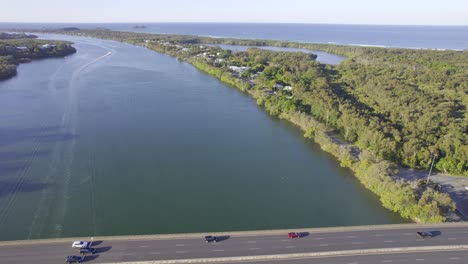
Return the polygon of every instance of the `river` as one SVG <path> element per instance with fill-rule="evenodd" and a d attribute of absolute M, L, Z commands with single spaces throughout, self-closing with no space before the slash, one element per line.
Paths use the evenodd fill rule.
<path fill-rule="evenodd" d="M 382 208 L 377 197 L 366 190 L 357 182 L 350 171 L 339 167 L 339 163 L 312 142 L 303 138 L 300 130 L 284 121 L 272 117 L 258 107 L 250 97 L 197 70 L 189 64 L 144 48 L 116 42 L 76 37 L 45 35 L 41 37 L 75 41 L 77 53 L 62 59 L 47 59 L 19 65 L 17 77 L 0 83 L 0 185 L 0 240 L 79 236 L 172 233 L 381 224 L 405 222 L 399 216 Z"/>

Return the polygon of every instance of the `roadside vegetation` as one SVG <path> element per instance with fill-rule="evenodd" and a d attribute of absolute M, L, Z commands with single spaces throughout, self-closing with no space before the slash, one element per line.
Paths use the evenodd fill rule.
<path fill-rule="evenodd" d="M 33 35 L 0 33 L 0 80 L 7 79 L 16 75 L 16 68 L 19 63 L 30 62 L 30 60 L 53 57 L 62 57 L 76 52 L 75 48 L 73 48 L 69 42 L 59 41 L 41 40 L 35 39 L 38 37 Z"/>
<path fill-rule="evenodd" d="M 343 166 L 352 169 L 364 186 L 379 196 L 383 206 L 417 222 L 432 223 L 446 221 L 446 214 L 455 210 L 455 205 L 447 194 L 441 193 L 432 186 L 421 186 L 399 179 L 397 165 L 420 169 L 428 169 L 434 156 L 436 170 L 452 174 L 468 176 L 468 115 L 466 111 L 468 104 L 468 51 L 451 51 L 392 49 L 315 44 L 307 44 L 260 40 L 247 40 L 119 32 L 107 30 L 85 30 L 63 31 L 57 33 L 89 36 L 120 41 L 143 46 L 189 62 L 199 69 L 249 94 L 271 114 L 290 121 L 302 129 L 305 136 L 314 140 L 326 151 L 336 156 Z M 324 51 L 346 56 L 346 60 L 336 66 L 322 64 L 315 61 L 316 55 L 297 52 L 278 52 L 252 48 L 244 52 L 233 52 L 206 44 L 219 44 L 305 48 Z"/>

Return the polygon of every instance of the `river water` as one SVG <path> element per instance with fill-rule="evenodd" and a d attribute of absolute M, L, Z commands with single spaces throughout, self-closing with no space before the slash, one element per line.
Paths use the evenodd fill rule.
<path fill-rule="evenodd" d="M 171 233 L 334 226 L 397 223 L 404 222 L 400 217 L 382 208 L 377 198 L 362 187 L 348 170 L 340 168 L 337 162 L 312 142 L 303 138 L 301 131 L 285 122 L 272 117 L 259 108 L 251 98 L 200 72 L 190 65 L 171 57 L 127 44 L 86 38 L 44 35 L 45 38 L 73 40 L 78 52 L 65 58 L 40 60 L 18 66 L 18 76 L 0 83 L 0 208 L 0 240 L 80 236 Z"/>

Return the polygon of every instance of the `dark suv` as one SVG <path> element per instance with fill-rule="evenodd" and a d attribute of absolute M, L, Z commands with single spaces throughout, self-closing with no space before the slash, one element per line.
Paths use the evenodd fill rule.
<path fill-rule="evenodd" d="M 85 258 L 83 257 L 85 256 L 67 256 L 66 259 L 66 263 L 79 263 L 83 262 Z"/>
<path fill-rule="evenodd" d="M 214 242 L 218 242 L 218 237 L 214 236 L 205 236 L 205 242 L 207 243 Z"/>
<path fill-rule="evenodd" d="M 80 250 L 80 254 L 84 255 L 89 254 L 93 254 L 97 251 L 96 250 L 95 248 L 83 248 L 81 249 Z"/>

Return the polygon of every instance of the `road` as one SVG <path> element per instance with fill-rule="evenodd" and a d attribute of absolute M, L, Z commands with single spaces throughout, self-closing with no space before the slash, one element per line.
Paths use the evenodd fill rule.
<path fill-rule="evenodd" d="M 399 225 L 393 229 L 386 228 L 382 229 L 369 230 L 365 227 L 353 229 L 336 230 L 332 229 L 328 231 L 311 229 L 297 231 L 309 232 L 308 236 L 298 239 L 288 239 L 286 233 L 278 235 L 278 232 L 238 233 L 225 234 L 225 240 L 217 243 L 205 243 L 201 235 L 175 236 L 171 238 L 159 237 L 134 237 L 127 239 L 117 237 L 101 238 L 95 238 L 94 246 L 99 250 L 95 256 L 87 257 L 86 263 L 103 263 L 179 259 L 233 257 L 318 252 L 390 248 L 438 246 L 451 245 L 468 245 L 468 225 L 458 224 L 426 227 L 411 225 Z M 63 263 L 67 255 L 77 254 L 78 250 L 70 248 L 72 240 L 63 240 L 37 241 L 21 241 L 0 243 L 0 259 L 2 264 L 19 263 L 31 263 L 44 264 Z M 403 259 L 407 256 L 415 260 L 419 254 L 390 254 L 388 255 L 362 256 L 325 258 L 328 262 L 320 261 L 320 263 L 379 263 L 371 261 L 378 259 L 393 260 L 388 258 Z M 426 240 L 418 238 L 415 232 L 421 230 L 432 231 L 435 237 Z M 466 257 L 466 252 L 445 252 L 441 255 L 454 258 L 461 258 Z M 290 260 L 277 263 L 305 263 L 304 260 Z M 420 257 L 428 261 L 432 261 L 436 258 L 429 257 Z M 353 261 L 338 262 L 349 258 Z M 442 261 L 437 263 L 458 263 Z M 361 257 L 365 262 L 361 262 Z"/>
<path fill-rule="evenodd" d="M 383 254 L 352 256 L 346 256 L 323 258 L 287 259 L 289 260 L 269 261 L 263 263 L 273 264 L 410 264 L 463 264 L 468 262 L 468 252 L 464 251 L 433 252 L 396 254 Z M 237 264 L 240 262 L 225 262 L 228 263 Z"/>

